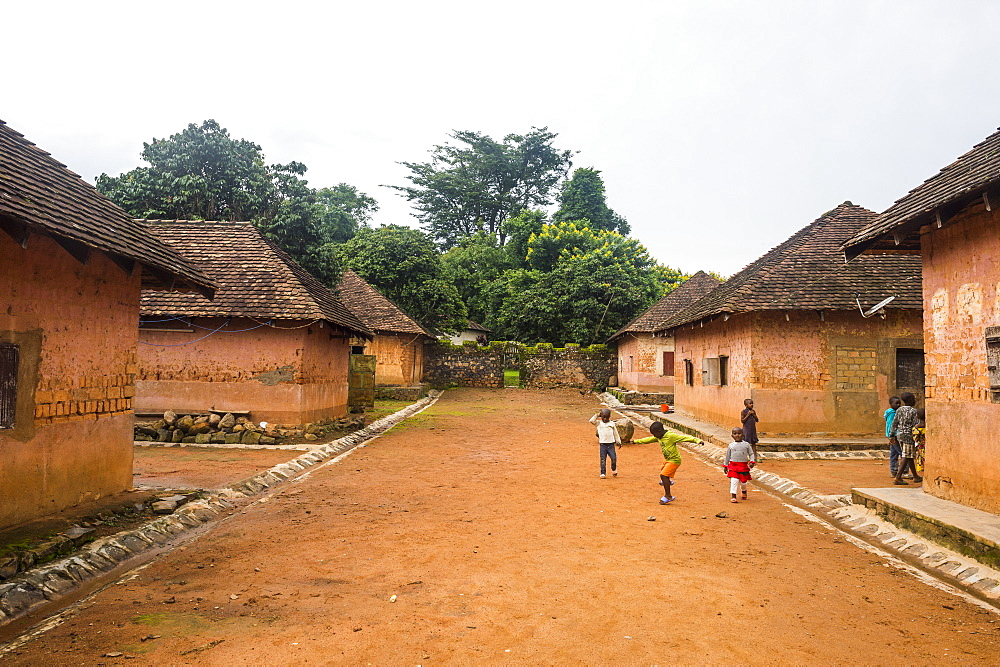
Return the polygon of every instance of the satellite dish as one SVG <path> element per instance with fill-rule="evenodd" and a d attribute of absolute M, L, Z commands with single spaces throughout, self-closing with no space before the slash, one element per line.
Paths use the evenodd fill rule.
<path fill-rule="evenodd" d="M 876 314 L 897 297 L 895 296 L 889 296 L 867 310 L 865 310 L 861 307 L 859 299 L 857 297 L 856 299 L 860 311 L 863 318 L 868 318 Z"/>

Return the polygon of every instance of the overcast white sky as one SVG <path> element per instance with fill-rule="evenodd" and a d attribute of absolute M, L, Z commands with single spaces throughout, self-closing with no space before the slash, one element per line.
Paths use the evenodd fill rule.
<path fill-rule="evenodd" d="M 482 131 L 496 137 L 542 125 L 558 133 L 557 146 L 579 151 L 573 164 L 603 170 L 610 202 L 659 261 L 686 271 L 713 270 L 729 275 L 844 199 L 880 211 L 1000 126 L 999 3 L 972 0 L 871 2 L 567 1 L 444 2 L 190 2 L 39 2 L 5 7 L 0 117 L 89 181 L 102 172 L 117 174 L 139 165 L 142 142 L 176 133 L 189 123 L 215 118 L 236 137 L 259 143 L 270 162 L 302 161 L 313 187 L 348 182 L 375 197 L 382 206 L 375 223 L 415 223 L 407 202 L 381 184 L 404 184 L 407 171 L 397 161 L 419 161 L 454 128 Z"/>

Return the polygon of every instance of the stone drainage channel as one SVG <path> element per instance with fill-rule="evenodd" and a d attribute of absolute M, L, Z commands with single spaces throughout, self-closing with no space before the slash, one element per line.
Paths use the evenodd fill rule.
<path fill-rule="evenodd" d="M 790 509 L 844 533 L 854 544 L 879 555 L 894 565 L 910 572 L 925 582 L 969 600 L 995 613 L 1000 612 L 1000 572 L 906 531 L 880 518 L 874 511 L 862 506 L 852 504 L 850 495 L 820 495 L 789 479 L 757 470 L 753 477 L 755 484 L 787 499 Z M 725 456 L 725 448 L 705 441 L 705 445 L 678 443 L 708 465 L 721 466 Z M 599 394 L 599 400 L 636 424 L 648 429 L 653 420 L 648 416 L 632 411 L 611 394 Z"/>
<path fill-rule="evenodd" d="M 188 535 L 233 507 L 235 501 L 254 496 L 288 481 L 308 475 L 308 470 L 326 460 L 330 463 L 338 461 L 355 449 L 436 402 L 442 392 L 431 392 L 429 396 L 371 424 L 349 435 L 324 445 L 310 446 L 311 451 L 263 472 L 229 485 L 206 498 L 182 505 L 173 513 L 140 527 L 95 540 L 69 556 L 22 573 L 0 584 L 0 627 L 25 616 L 39 607 L 72 597 L 74 593 L 97 580 L 103 578 L 126 562 L 163 551 L 170 542 Z M 9 644 L 0 649 L 0 656 L 13 647 Z"/>

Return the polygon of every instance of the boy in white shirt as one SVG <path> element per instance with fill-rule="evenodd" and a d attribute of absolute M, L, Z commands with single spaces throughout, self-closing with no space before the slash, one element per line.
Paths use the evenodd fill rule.
<path fill-rule="evenodd" d="M 600 447 L 600 478 L 606 478 L 606 459 L 610 455 L 612 476 L 617 477 L 617 463 L 615 446 L 621 446 L 621 438 L 616 425 L 611 419 L 611 411 L 607 408 L 602 408 L 599 413 L 591 417 L 589 421 L 597 426 L 597 435 Z"/>

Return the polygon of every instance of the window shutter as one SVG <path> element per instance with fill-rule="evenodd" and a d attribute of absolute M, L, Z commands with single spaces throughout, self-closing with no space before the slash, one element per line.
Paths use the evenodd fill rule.
<path fill-rule="evenodd" d="M 719 357 L 713 358 L 703 358 L 702 363 L 702 384 L 705 386 L 718 386 L 720 383 L 720 370 Z"/>
<path fill-rule="evenodd" d="M 18 369 L 19 361 L 19 351 L 18 346 L 11 344 L 0 344 L 0 429 L 6 429 L 13 428 L 15 420 Z"/>
<path fill-rule="evenodd" d="M 674 351 L 663 351 L 663 376 L 674 376 Z"/>

